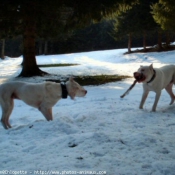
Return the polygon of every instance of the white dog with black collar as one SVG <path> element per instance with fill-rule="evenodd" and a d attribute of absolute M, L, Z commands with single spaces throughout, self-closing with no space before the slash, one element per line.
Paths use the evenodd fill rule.
<path fill-rule="evenodd" d="M 45 117 L 48 121 L 53 120 L 52 111 L 52 107 L 62 98 L 66 98 L 68 94 L 71 98 L 72 99 L 74 99 L 74 97 L 82 97 L 86 95 L 87 91 L 81 86 L 71 78 L 69 78 L 69 80 L 64 84 L 66 85 L 62 85 L 59 83 L 51 82 L 35 83 L 17 82 L 14 81 L 5 83 L 0 86 L 0 103 L 2 110 L 2 115 L 1 122 L 5 129 L 11 128 L 11 126 L 9 122 L 9 118 L 14 106 L 14 99 L 18 99 L 23 101 L 27 104 L 38 109 Z"/>
<path fill-rule="evenodd" d="M 173 83 L 174 85 L 175 83 L 175 65 L 170 65 L 164 66 L 160 68 L 153 68 L 153 67 L 152 63 L 150 66 L 140 66 L 140 67 L 137 72 L 134 72 L 134 76 L 138 83 L 143 83 L 143 93 L 139 108 L 142 109 L 149 92 L 150 91 L 154 91 L 156 94 L 154 103 L 152 109 L 152 111 L 156 111 L 157 104 L 159 100 L 161 93 L 162 89 L 166 88 L 165 89 L 170 96 L 171 100 L 170 105 L 173 104 L 174 100 L 175 100 L 175 96 L 172 90 Z"/>

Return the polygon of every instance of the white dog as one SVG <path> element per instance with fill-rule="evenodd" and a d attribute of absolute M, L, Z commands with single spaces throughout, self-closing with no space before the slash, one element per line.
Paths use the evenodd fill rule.
<path fill-rule="evenodd" d="M 152 109 L 152 111 L 156 111 L 156 107 L 161 94 L 161 90 L 165 88 L 168 94 L 170 95 L 171 99 L 170 105 L 174 103 L 175 97 L 172 91 L 172 87 L 174 83 L 175 85 L 175 65 L 170 65 L 164 66 L 158 69 L 159 68 L 153 68 L 153 67 L 152 63 L 150 66 L 140 66 L 140 67 L 137 72 L 133 73 L 135 78 L 139 83 L 143 83 L 143 93 L 139 108 L 142 109 L 145 101 L 148 95 L 149 91 L 154 91 L 156 94 L 154 103 Z"/>
<path fill-rule="evenodd" d="M 1 120 L 2 124 L 5 129 L 11 128 L 11 126 L 9 122 L 9 118 L 14 106 L 14 99 L 18 99 L 23 101 L 27 104 L 33 107 L 38 108 L 48 121 L 53 120 L 52 111 L 52 107 L 62 98 L 66 98 L 68 94 L 73 100 L 75 96 L 80 97 L 82 97 L 86 95 L 87 91 L 71 78 L 69 78 L 69 82 L 68 80 L 64 85 L 59 83 L 51 82 L 36 83 L 36 84 L 32 83 L 18 82 L 11 82 L 5 83 L 0 86 L 0 103 L 2 110 L 2 116 Z"/>

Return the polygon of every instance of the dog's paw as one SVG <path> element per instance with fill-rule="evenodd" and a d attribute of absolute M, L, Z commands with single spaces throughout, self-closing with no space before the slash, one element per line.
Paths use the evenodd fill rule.
<path fill-rule="evenodd" d="M 174 99 L 172 100 L 171 101 L 169 105 L 172 105 L 174 103 Z"/>

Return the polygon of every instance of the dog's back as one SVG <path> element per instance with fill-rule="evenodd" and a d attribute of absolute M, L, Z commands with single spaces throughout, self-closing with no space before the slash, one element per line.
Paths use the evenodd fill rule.
<path fill-rule="evenodd" d="M 171 75 L 171 80 L 175 85 L 175 65 L 166 65 L 168 66 L 164 66 L 159 69 L 162 70 L 164 73 L 166 77 L 164 78 L 168 78 L 169 75 Z"/>
<path fill-rule="evenodd" d="M 171 82 L 175 84 L 175 65 L 168 65 L 164 66 L 160 68 L 155 68 L 156 72 L 157 76 L 156 74 L 157 78 L 155 79 L 157 79 L 156 83 L 160 84 L 159 86 L 161 85 L 162 86 L 161 89 L 163 89 Z"/>
<path fill-rule="evenodd" d="M 24 83 L 22 82 L 14 82 L 16 83 L 12 82 L 6 82 L 8 83 L 1 84 L 0 87 L 0 104 L 5 101 L 9 101 L 7 100 L 11 98 L 14 96 L 15 99 L 15 95 L 17 99 L 16 93 L 16 90 L 17 88 L 22 86 Z"/>
<path fill-rule="evenodd" d="M 22 100 L 26 103 L 32 105 L 29 103 L 33 103 L 33 100 L 36 100 L 36 96 L 38 99 L 38 96 L 36 95 L 43 93 L 45 89 L 45 85 L 42 83 L 28 83 L 17 81 L 15 82 L 11 81 L 13 82 L 8 82 L 1 85 L 0 88 L 0 103 L 6 103 L 12 99 L 18 99 Z"/>

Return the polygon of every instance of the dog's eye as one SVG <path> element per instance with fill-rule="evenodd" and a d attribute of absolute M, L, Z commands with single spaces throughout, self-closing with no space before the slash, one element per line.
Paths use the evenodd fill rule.
<path fill-rule="evenodd" d="M 141 69 L 141 72 L 144 72 L 144 69 Z"/>

